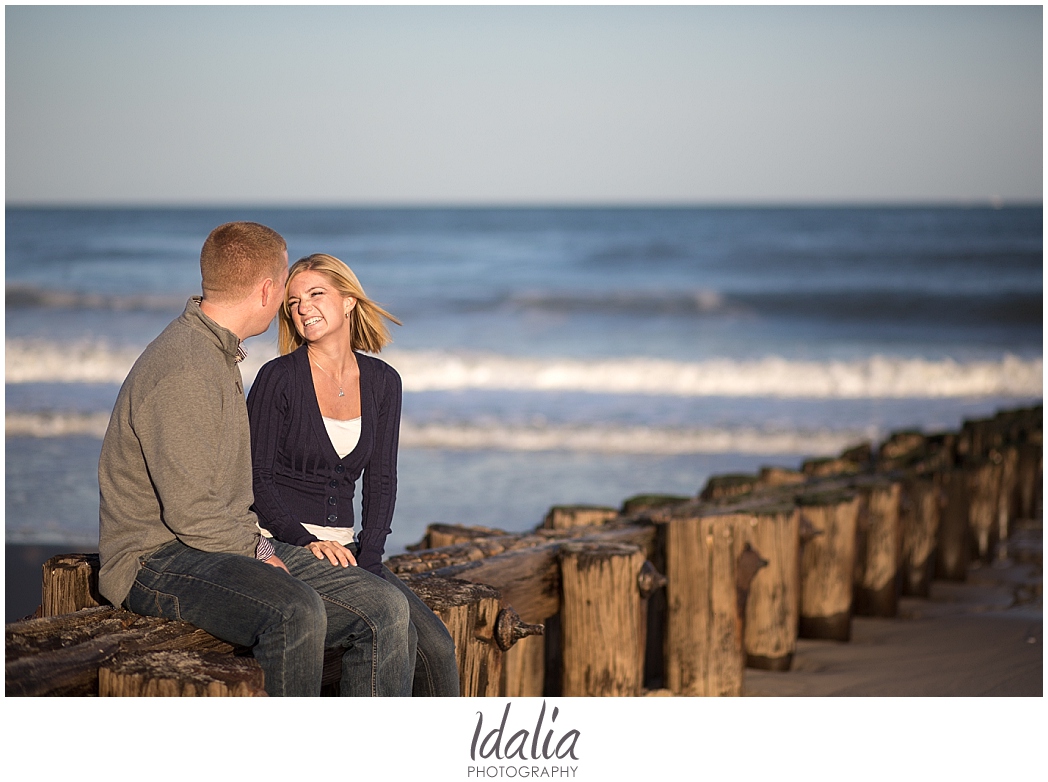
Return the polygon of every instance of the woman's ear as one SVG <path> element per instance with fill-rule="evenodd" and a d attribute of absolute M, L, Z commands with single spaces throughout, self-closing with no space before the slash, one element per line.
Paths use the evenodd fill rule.
<path fill-rule="evenodd" d="M 344 308 L 345 316 L 348 320 L 349 315 L 352 310 L 356 306 L 357 300 L 355 297 L 349 296 L 344 299 Z"/>

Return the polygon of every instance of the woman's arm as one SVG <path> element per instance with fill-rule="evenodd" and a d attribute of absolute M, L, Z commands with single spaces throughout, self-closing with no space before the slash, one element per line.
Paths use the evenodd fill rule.
<path fill-rule="evenodd" d="M 285 447 L 291 408 L 291 378 L 286 366 L 278 366 L 277 362 L 269 362 L 260 369 L 249 393 L 247 403 L 250 425 L 254 498 L 254 508 L 260 523 L 279 540 L 292 545 L 305 546 L 318 540 L 298 522 L 275 488 L 273 478 L 278 456 Z"/>
<path fill-rule="evenodd" d="M 379 381 L 383 386 L 377 405 L 377 419 L 374 445 L 370 460 L 364 472 L 362 487 L 362 531 L 359 538 L 359 553 L 357 559 L 359 566 L 381 577 L 381 564 L 386 539 L 390 531 L 397 491 L 397 461 L 402 399 L 402 383 L 399 375 L 391 366 L 381 364 L 382 376 Z"/>

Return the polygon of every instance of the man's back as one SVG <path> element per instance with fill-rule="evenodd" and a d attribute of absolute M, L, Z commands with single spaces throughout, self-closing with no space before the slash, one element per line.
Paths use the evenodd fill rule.
<path fill-rule="evenodd" d="M 185 312 L 145 349 L 121 388 L 103 445 L 99 466 L 100 506 L 100 592 L 118 606 L 128 594 L 143 556 L 176 538 L 197 549 L 254 556 L 258 537 L 255 515 L 249 510 L 252 500 L 249 434 L 241 375 L 235 361 L 238 337 L 205 316 L 196 300 L 189 301 Z"/>

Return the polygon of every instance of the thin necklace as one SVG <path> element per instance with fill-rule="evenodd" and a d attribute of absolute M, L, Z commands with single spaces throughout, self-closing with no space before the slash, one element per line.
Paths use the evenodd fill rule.
<path fill-rule="evenodd" d="M 317 362 L 310 356 L 310 360 L 320 369 L 326 374 L 335 382 L 339 389 L 338 394 L 339 397 L 345 397 L 342 384 L 331 373 L 326 370 Z"/>

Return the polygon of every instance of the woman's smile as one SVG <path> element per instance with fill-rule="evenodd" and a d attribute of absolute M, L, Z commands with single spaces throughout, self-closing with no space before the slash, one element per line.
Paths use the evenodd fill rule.
<path fill-rule="evenodd" d="M 287 296 L 287 305 L 289 313 L 297 331 L 302 338 L 314 342 L 346 324 L 347 300 L 322 273 L 307 270 L 295 276 L 288 287 Z"/>

